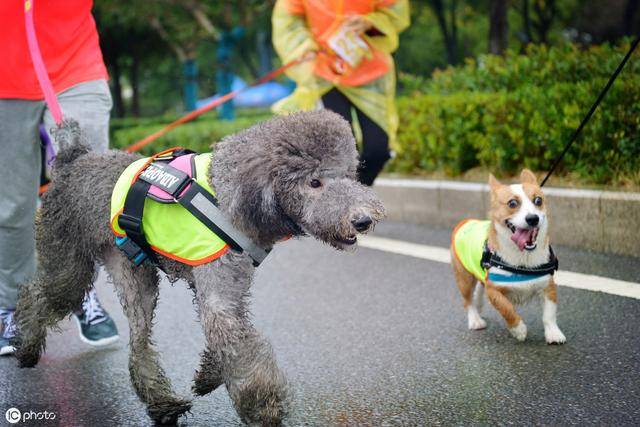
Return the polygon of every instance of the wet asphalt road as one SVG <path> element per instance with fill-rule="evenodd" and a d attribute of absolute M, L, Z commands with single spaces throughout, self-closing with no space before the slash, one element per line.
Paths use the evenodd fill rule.
<path fill-rule="evenodd" d="M 362 248 L 355 254 L 339 253 L 309 239 L 281 243 L 259 270 L 254 287 L 253 315 L 256 326 L 271 339 L 281 367 L 287 374 L 293 394 L 287 425 L 538 425 L 631 425 L 640 423 L 640 300 L 560 287 L 559 324 L 569 342 L 563 346 L 546 346 L 538 303 L 520 309 L 529 327 L 528 341 L 520 344 L 510 337 L 493 308 L 484 309 L 489 325 L 485 331 L 468 331 L 449 265 Z M 38 411 L 55 411 L 60 426 L 152 425 L 129 383 L 127 363 L 127 324 L 111 287 L 100 274 L 97 287 L 102 300 L 120 327 L 122 341 L 106 349 L 96 350 L 79 341 L 74 323 L 63 321 L 61 332 L 49 334 L 47 352 L 36 369 L 18 370 L 13 358 L 0 358 L 0 425 L 7 425 L 3 417 L 7 407 Z M 190 397 L 191 379 L 204 343 L 186 285 L 162 283 L 154 335 L 165 367 L 178 393 Z M 563 269 L 640 282 L 640 259 L 614 257 L 556 247 Z M 191 414 L 179 421 L 188 426 L 240 426 L 223 386 L 210 396 L 195 398 Z M 376 235 L 446 247 L 449 232 L 401 224 L 384 224 L 376 230 Z M 31 425 L 55 425 L 41 422 Z"/>

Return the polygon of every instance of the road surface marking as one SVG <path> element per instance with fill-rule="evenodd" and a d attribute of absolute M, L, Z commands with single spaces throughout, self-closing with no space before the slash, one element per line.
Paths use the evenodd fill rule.
<path fill-rule="evenodd" d="M 629 282 L 598 276 L 559 270 L 556 275 L 556 282 L 561 286 L 598 292 L 602 292 L 614 295 L 640 299 L 640 283 Z M 449 249 L 413 243 L 409 242 L 386 238 L 370 236 L 361 236 L 359 239 L 359 246 L 432 261 L 444 263 L 450 263 L 450 254 Z"/>

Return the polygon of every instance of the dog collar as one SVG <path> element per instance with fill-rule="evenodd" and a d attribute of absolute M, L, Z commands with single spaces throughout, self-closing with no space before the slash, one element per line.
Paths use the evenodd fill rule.
<path fill-rule="evenodd" d="M 481 267 L 486 270 L 488 270 L 494 267 L 501 270 L 504 270 L 517 275 L 528 276 L 540 276 L 549 274 L 552 275 L 558 270 L 559 265 L 558 260 L 551 246 L 549 246 L 549 260 L 547 263 L 534 267 L 518 266 L 514 266 L 505 262 L 504 260 L 489 248 L 488 244 L 485 240 L 484 248 L 481 260 Z"/>

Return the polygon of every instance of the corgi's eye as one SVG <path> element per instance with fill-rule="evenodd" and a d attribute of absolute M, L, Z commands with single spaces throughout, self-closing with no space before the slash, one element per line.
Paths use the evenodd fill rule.
<path fill-rule="evenodd" d="M 539 207 L 540 206 L 542 205 L 543 201 L 541 197 L 537 196 L 536 196 L 533 201 L 534 205 Z"/>
<path fill-rule="evenodd" d="M 508 206 L 509 208 L 514 209 L 518 207 L 519 203 L 517 199 L 511 199 L 510 201 L 509 199 Z"/>
<path fill-rule="evenodd" d="M 322 182 L 320 180 L 316 179 L 312 179 L 309 183 L 309 185 L 313 188 L 318 188 L 322 186 Z"/>

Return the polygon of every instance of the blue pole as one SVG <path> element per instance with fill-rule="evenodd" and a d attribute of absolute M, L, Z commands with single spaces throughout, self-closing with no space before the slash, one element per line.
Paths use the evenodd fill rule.
<path fill-rule="evenodd" d="M 198 70 L 196 61 L 193 59 L 187 59 L 183 65 L 184 87 L 184 100 L 186 111 L 192 111 L 196 109 L 197 94 L 198 90 L 197 83 Z"/>

